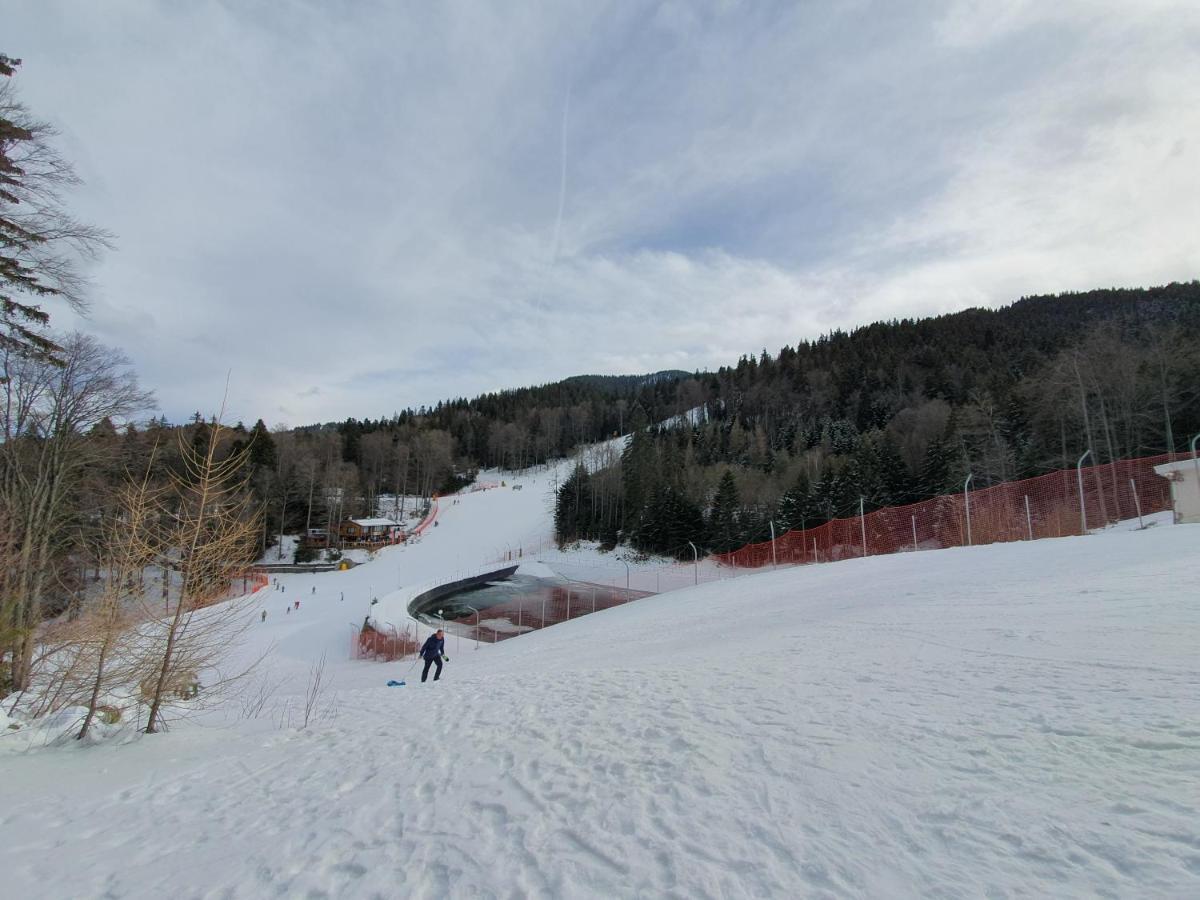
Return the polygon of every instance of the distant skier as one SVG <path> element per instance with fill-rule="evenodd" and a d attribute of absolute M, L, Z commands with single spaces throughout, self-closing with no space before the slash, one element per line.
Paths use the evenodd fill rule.
<path fill-rule="evenodd" d="M 311 594 L 314 595 L 315 595 L 316 590 L 316 586 L 314 584 L 312 587 Z"/>
<path fill-rule="evenodd" d="M 261 622 L 265 622 L 266 617 L 267 613 L 265 609 L 264 608 L 261 612 Z"/>
<path fill-rule="evenodd" d="M 421 648 L 419 654 L 425 661 L 421 679 L 423 683 L 427 680 L 430 666 L 437 665 L 433 681 L 439 680 L 441 674 L 444 661 L 448 659 L 444 654 L 444 633 L 440 628 L 427 639 Z"/>

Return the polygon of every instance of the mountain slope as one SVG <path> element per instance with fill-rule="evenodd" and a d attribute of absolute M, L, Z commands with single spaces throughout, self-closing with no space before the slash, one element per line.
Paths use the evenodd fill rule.
<path fill-rule="evenodd" d="M 296 734 L 249 722 L 222 730 L 186 729 L 127 748 L 49 752 L 5 761 L 1 865 L 14 896 L 467 896 L 1085 896 L 1194 896 L 1200 887 L 1195 810 L 1200 741 L 1195 642 L 1200 633 L 1200 608 L 1191 600 L 1196 526 L 1163 526 L 1144 531 L 876 558 L 758 575 L 651 598 L 490 647 L 454 651 L 443 683 L 388 689 L 382 681 L 403 673 L 400 666 L 360 665 L 378 687 L 343 687 L 337 718 Z"/>

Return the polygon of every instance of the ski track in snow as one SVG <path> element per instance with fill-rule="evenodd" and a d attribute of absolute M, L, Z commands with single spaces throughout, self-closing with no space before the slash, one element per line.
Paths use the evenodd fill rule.
<path fill-rule="evenodd" d="M 1142 532 L 875 558 L 754 576 L 647 599 L 491 647 L 454 649 L 442 683 L 378 687 L 405 665 L 340 664 L 338 718 L 301 731 L 275 731 L 260 721 L 221 728 L 186 728 L 133 745 L 0 757 L 0 860 L 10 897 L 290 897 L 1200 897 L 1200 610 L 1195 589 L 1196 526 Z M 320 642 L 295 633 L 294 651 L 310 653 Z"/>

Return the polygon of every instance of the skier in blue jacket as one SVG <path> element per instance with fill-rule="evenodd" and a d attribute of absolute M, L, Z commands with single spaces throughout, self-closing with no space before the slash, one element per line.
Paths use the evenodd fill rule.
<path fill-rule="evenodd" d="M 422 683 L 426 681 L 431 666 L 436 664 L 436 669 L 433 681 L 439 680 L 442 671 L 443 663 L 447 658 L 444 654 L 444 633 L 440 628 L 425 641 L 419 652 L 420 657 L 425 660 L 421 678 Z"/>

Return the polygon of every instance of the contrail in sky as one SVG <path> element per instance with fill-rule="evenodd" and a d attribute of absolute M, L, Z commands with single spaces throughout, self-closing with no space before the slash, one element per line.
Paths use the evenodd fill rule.
<path fill-rule="evenodd" d="M 561 125 L 561 144 L 560 157 L 561 161 L 560 176 L 560 190 L 557 214 L 554 227 L 552 245 L 551 265 L 558 259 L 560 231 L 564 212 L 565 203 L 567 172 L 567 129 L 571 91 L 571 86 L 569 85 L 564 104 Z"/>

